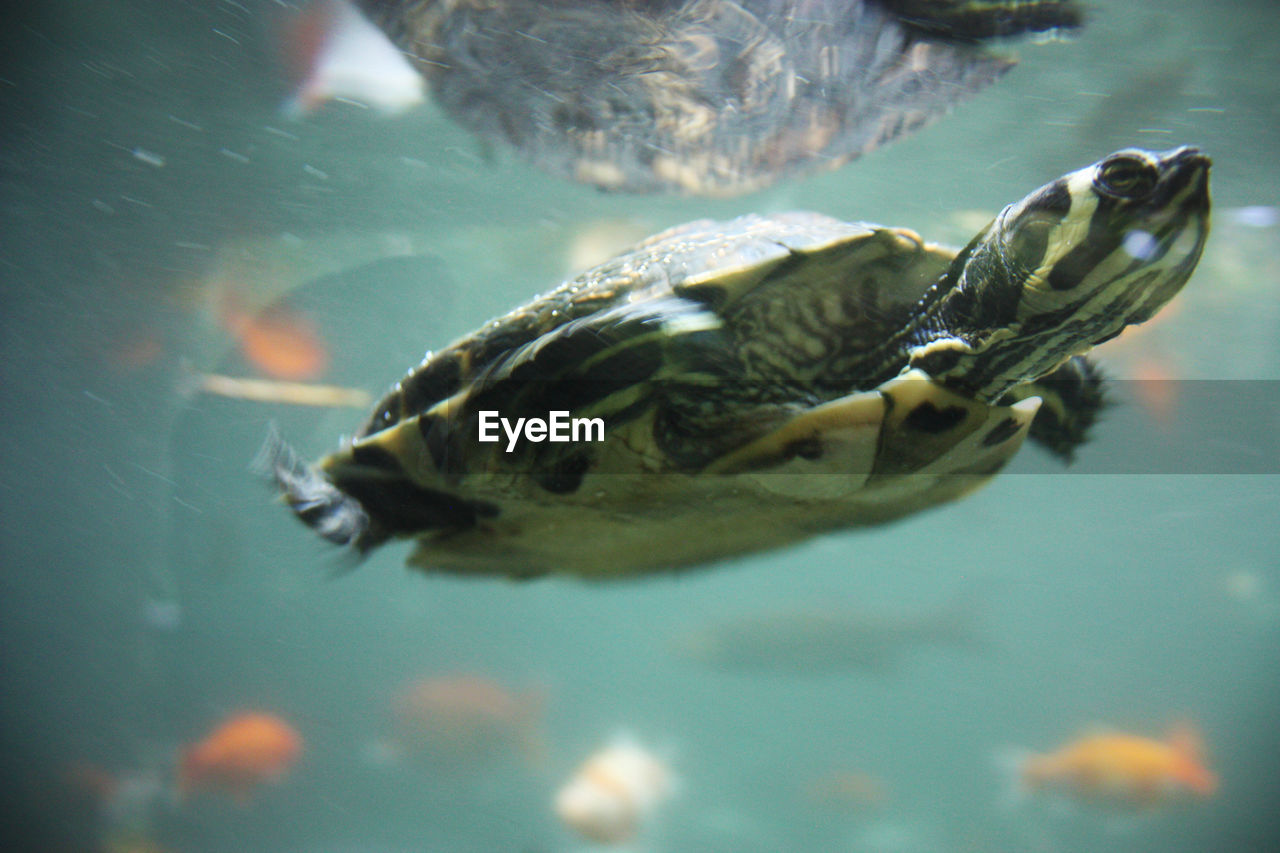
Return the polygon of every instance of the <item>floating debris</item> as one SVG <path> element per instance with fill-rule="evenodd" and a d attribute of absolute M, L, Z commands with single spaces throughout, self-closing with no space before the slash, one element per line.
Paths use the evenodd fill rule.
<path fill-rule="evenodd" d="M 233 377 L 219 374 L 203 373 L 198 376 L 197 387 L 199 391 L 225 397 L 260 402 L 321 407 L 339 407 L 366 408 L 372 402 L 372 395 L 363 390 L 339 386 L 250 378 Z"/>

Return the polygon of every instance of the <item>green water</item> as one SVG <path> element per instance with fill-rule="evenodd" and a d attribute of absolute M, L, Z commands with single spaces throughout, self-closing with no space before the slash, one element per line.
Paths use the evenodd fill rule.
<path fill-rule="evenodd" d="M 1255 851 L 1277 849 L 1280 673 L 1280 228 L 1239 211 L 1280 206 L 1280 19 L 1272 0 L 1097 0 L 1088 28 L 1071 42 L 1016 46 L 1023 62 L 1000 82 L 927 129 L 838 170 L 731 200 L 614 196 L 547 177 L 500 150 L 488 150 L 430 106 L 387 121 L 341 103 L 299 123 L 281 119 L 274 2 L 46 3 L 10 19 L 0 37 L 0 354 L 5 427 L 0 431 L 0 848 L 92 851 L 128 835 L 171 851 L 564 851 L 586 846 L 557 822 L 550 801 L 581 760 L 623 730 L 667 761 L 679 786 L 630 849 L 660 851 Z M 1213 156 L 1214 236 L 1179 305 L 1141 336 L 1101 348 L 1098 360 L 1122 380 L 1155 366 L 1176 383 L 1171 409 L 1144 404 L 1137 384 L 1117 382 L 1119 401 L 1069 471 L 1030 446 L 988 488 L 964 501 L 878 530 L 849 532 L 679 576 L 600 585 L 557 579 L 525 583 L 424 576 L 403 569 L 404 545 L 385 548 L 352 573 L 281 508 L 247 468 L 272 420 L 309 456 L 330 450 L 363 414 L 223 399 L 191 392 L 191 372 L 249 373 L 210 304 L 210 281 L 237 277 L 262 302 L 281 297 L 316 320 L 333 359 L 326 381 L 379 393 L 420 357 L 571 273 L 570 245 L 595 222 L 634 237 L 691 219 L 796 208 L 914 228 L 932 239 L 962 244 L 988 215 L 1042 183 L 1127 145 L 1163 149 L 1187 142 Z M 1042 799 L 1012 803 L 1002 764 L 1016 750 L 1047 751 L 1098 725 L 1158 737 L 1181 719 L 1197 725 L 1222 784 L 1213 798 L 1129 816 Z M 726 671 L 685 654 L 680 639 L 737 617 L 823 603 L 859 617 L 904 618 L 940 607 L 958 595 L 982 637 L 979 643 L 910 645 L 889 666 L 812 675 Z M 540 696 L 541 757 L 512 749 L 452 767 L 382 754 L 395 694 L 415 678 L 471 672 Z M 178 804 L 170 794 L 175 755 L 230 713 L 252 707 L 281 714 L 302 734 L 304 755 L 279 785 L 261 787 L 245 807 L 213 792 Z M 886 793 L 875 802 L 815 803 L 807 790 L 839 770 L 874 776 Z M 104 803 L 68 777 L 93 765 L 137 789 Z M 285 259 L 257 278 L 233 260 Z"/>

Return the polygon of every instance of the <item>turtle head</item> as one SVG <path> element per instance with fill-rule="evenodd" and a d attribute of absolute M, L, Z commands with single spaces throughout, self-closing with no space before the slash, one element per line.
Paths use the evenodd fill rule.
<path fill-rule="evenodd" d="M 1058 179 L 1006 208 L 957 258 L 940 289 L 936 310 L 920 343 L 910 351 L 911 366 L 987 400 L 997 400 L 1011 387 L 1048 374 L 1064 361 L 1118 335 L 1128 325 L 1145 322 L 1178 293 L 1192 273 L 1202 253 L 1209 229 L 1209 158 L 1194 148 L 1184 147 L 1161 153 L 1129 148 Z"/>

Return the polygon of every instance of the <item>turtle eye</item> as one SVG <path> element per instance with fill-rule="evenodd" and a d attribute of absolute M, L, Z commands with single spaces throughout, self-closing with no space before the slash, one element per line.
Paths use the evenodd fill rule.
<path fill-rule="evenodd" d="M 1119 198 L 1136 199 L 1147 195 L 1155 188 L 1159 177 L 1157 169 L 1146 160 L 1130 155 L 1118 155 L 1110 158 L 1101 165 L 1095 183 L 1098 190 L 1104 194 Z"/>

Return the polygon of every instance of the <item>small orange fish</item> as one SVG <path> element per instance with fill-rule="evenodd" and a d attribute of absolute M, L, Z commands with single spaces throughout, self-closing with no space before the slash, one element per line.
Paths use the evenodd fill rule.
<path fill-rule="evenodd" d="M 1178 409 L 1179 383 L 1170 369 L 1164 362 L 1150 358 L 1138 358 L 1134 365 L 1132 385 L 1135 397 L 1157 426 L 1166 431 L 1173 427 Z"/>
<path fill-rule="evenodd" d="M 329 353 L 314 324 L 307 317 L 280 307 L 271 308 L 254 314 L 242 311 L 229 301 L 224 313 L 224 325 L 238 341 L 240 352 L 252 366 L 273 379 L 298 381 L 314 379 L 322 375 L 329 366 Z"/>
<path fill-rule="evenodd" d="M 1203 798 L 1213 795 L 1219 786 L 1217 776 L 1204 764 L 1202 740 L 1194 728 L 1185 723 L 1174 727 L 1164 741 L 1123 733 L 1099 733 L 1087 735 L 1050 753 L 1030 756 L 1022 763 L 1021 776 L 1024 785 L 1033 790 L 1055 790 L 1077 798 L 1119 805 L 1147 808 L 1189 796 Z"/>
<path fill-rule="evenodd" d="M 411 684 L 394 700 L 393 709 L 403 743 L 424 757 L 455 763 L 472 763 L 514 747 L 534 761 L 541 760 L 544 748 L 539 728 L 543 699 L 537 691 L 515 692 L 484 676 L 468 674 L 421 678 Z"/>
<path fill-rule="evenodd" d="M 210 788 L 225 790 L 239 803 L 246 804 L 254 789 L 260 784 L 280 780 L 298 759 L 302 748 L 302 739 L 295 729 L 278 717 L 268 713 L 248 712 L 235 715 L 225 721 L 204 739 L 185 750 L 180 760 L 178 771 L 178 793 L 184 797 L 196 790 Z"/>

